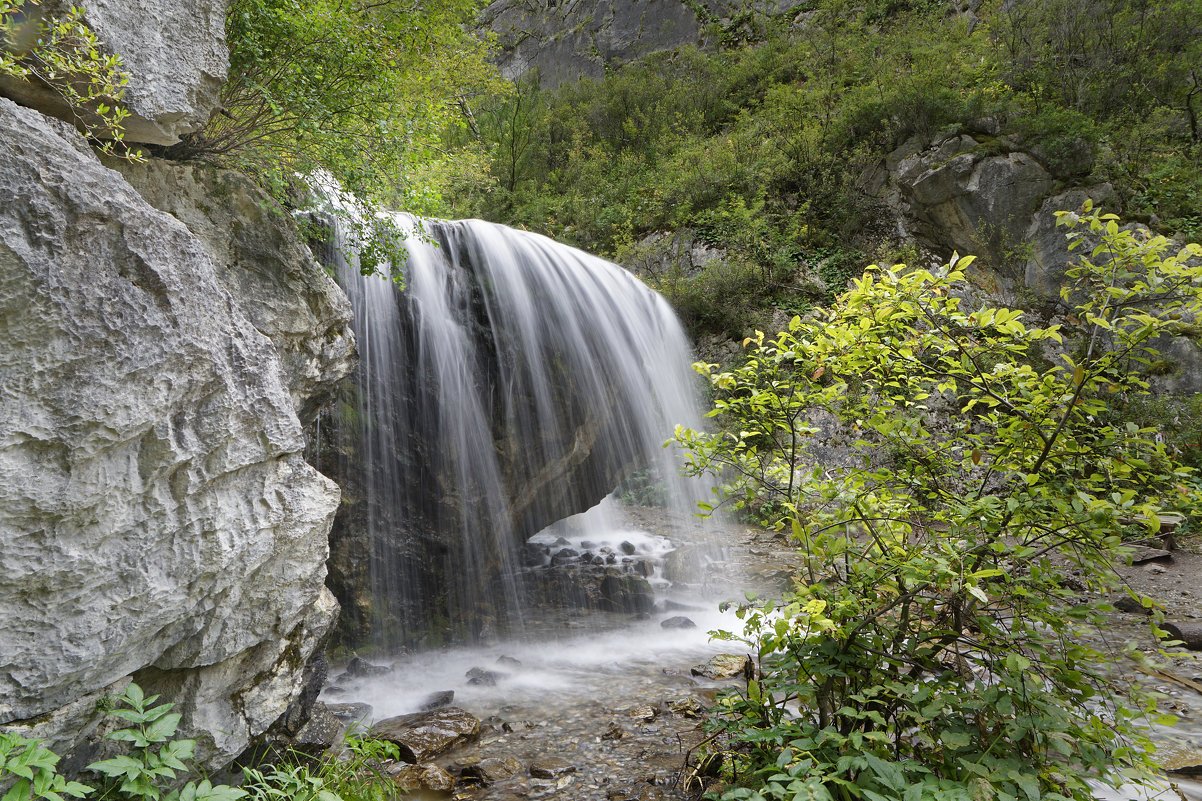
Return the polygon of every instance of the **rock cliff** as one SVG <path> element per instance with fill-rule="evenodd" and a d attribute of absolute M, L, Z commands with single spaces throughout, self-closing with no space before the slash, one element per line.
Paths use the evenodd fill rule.
<path fill-rule="evenodd" d="M 200 738 L 198 757 L 210 767 L 227 762 L 289 709 L 306 679 L 305 664 L 319 651 L 338 609 L 324 585 L 328 530 L 340 496 L 336 486 L 304 462 L 300 414 L 310 417 L 351 367 L 353 346 L 346 300 L 304 249 L 286 216 L 263 211 L 265 200 L 237 176 L 166 163 L 128 168 L 131 180 L 101 165 L 73 128 L 0 99 L 0 408 L 0 615 L 4 630 L 0 661 L 0 724 L 47 740 L 78 766 L 95 750 L 96 700 L 133 678 L 185 712 L 183 734 Z"/>

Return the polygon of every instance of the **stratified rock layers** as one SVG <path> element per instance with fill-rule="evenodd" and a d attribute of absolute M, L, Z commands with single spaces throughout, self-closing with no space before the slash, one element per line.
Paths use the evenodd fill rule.
<path fill-rule="evenodd" d="M 300 383 L 287 373 L 271 340 L 257 329 L 225 286 L 205 246 L 181 221 L 152 207 L 117 173 L 102 166 L 72 129 L 0 99 L 0 491 L 0 724 L 21 725 L 66 751 L 82 748 L 80 736 L 96 715 L 93 699 L 133 676 L 185 712 L 185 735 L 203 734 L 198 756 L 211 765 L 227 761 L 284 712 L 300 690 L 305 664 L 332 624 L 337 607 L 323 588 L 328 530 L 339 498 L 337 487 L 306 464 L 296 408 L 305 406 Z M 330 357 L 346 366 L 315 365 L 322 387 L 349 369 L 349 353 L 339 344 Z M 325 341 L 339 325 L 332 323 L 312 336 Z"/>

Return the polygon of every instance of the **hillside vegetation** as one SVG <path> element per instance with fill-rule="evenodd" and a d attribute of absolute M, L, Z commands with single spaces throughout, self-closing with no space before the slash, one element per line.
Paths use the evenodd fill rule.
<path fill-rule="evenodd" d="M 440 211 L 449 216 L 478 216 L 530 228 L 630 264 L 640 262 L 640 244 L 651 232 L 684 229 L 727 252 L 721 268 L 686 275 L 669 269 L 646 276 L 671 298 L 694 333 L 716 331 L 739 335 L 757 307 L 805 305 L 792 278 L 801 266 L 814 266 L 831 291 L 807 293 L 826 302 L 867 262 L 913 259 L 914 254 L 892 236 L 880 198 L 869 188 L 873 169 L 908 139 L 928 143 L 942 133 L 972 132 L 984 148 L 1020 147 L 1033 155 L 1063 186 L 1111 182 L 1123 217 L 1196 240 L 1202 231 L 1197 199 L 1202 192 L 1202 133 L 1202 1 L 989 2 L 963 15 L 934 0 L 817 0 L 781 19 L 750 13 L 733 21 L 711 23 L 715 50 L 687 47 L 615 67 L 601 80 L 585 79 L 545 92 L 530 75 L 507 97 L 491 98 L 474 109 L 475 134 L 464 128 L 458 142 L 473 141 L 487 152 L 488 170 L 448 187 Z"/>

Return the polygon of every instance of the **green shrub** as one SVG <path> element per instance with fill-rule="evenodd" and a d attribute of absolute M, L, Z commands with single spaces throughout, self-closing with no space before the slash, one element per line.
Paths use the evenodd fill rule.
<path fill-rule="evenodd" d="M 1080 355 L 1041 369 L 1029 354 L 1062 339 L 1058 326 L 1028 327 L 1021 312 L 1002 308 L 962 308 L 966 258 L 940 271 L 874 268 L 825 315 L 807 323 L 796 317 L 775 339 L 755 334 L 745 366 L 725 372 L 698 364 L 717 390 L 714 412 L 727 430 L 714 434 L 677 429 L 693 470 L 726 476 L 716 502 L 772 509 L 806 555 L 797 590 L 778 602 L 752 602 L 741 608 L 746 640 L 758 653 L 761 675 L 720 702 L 717 727 L 730 785 L 722 799 L 1093 799 L 1088 780 L 1146 782 L 1154 770 L 1139 723 L 1155 713 L 1152 700 L 1114 684 L 1101 655 L 1080 641 L 1080 630 L 1104 624 L 1105 604 L 1085 600 L 1063 581 L 1064 565 L 1080 567 L 1088 590 L 1111 593 L 1125 520 L 1196 504 L 1200 493 L 1194 473 L 1168 452 L 1155 427 L 1105 422 L 1109 399 L 1148 391 L 1137 367 L 1155 359 L 1154 339 L 1180 331 L 1202 308 L 1201 245 L 1176 251 L 1167 239 L 1121 230 L 1113 217 L 1061 215 L 1077 245 L 1083 228 L 1102 242 L 1074 267 L 1076 314 L 1087 326 Z M 833 471 L 812 452 L 820 411 L 848 442 L 847 467 Z"/>
<path fill-rule="evenodd" d="M 69 111 L 75 124 L 102 152 L 134 161 L 141 160 L 140 152 L 125 149 L 123 123 L 130 113 L 121 105 L 129 77 L 118 54 L 103 54 L 96 36 L 83 20 L 85 13 L 84 7 L 74 5 L 49 18 L 40 10 L 40 0 L 0 0 L 0 75 L 38 83 L 56 93 Z"/>

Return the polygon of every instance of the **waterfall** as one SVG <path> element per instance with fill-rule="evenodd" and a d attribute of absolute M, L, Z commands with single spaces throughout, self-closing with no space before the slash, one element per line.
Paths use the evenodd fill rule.
<path fill-rule="evenodd" d="M 521 576 L 525 540 L 556 521 L 598 504 L 632 470 L 643 470 L 664 482 L 664 494 L 688 516 L 701 496 L 697 484 L 680 478 L 675 449 L 663 447 L 677 423 L 694 427 L 698 417 L 688 343 L 668 303 L 621 267 L 541 236 L 482 221 L 420 221 L 399 214 L 394 222 L 409 232 L 403 289 L 384 279 L 360 275 L 354 239 L 336 220 L 326 253 L 353 305 L 361 364 L 335 415 L 326 448 L 338 454 L 337 474 L 346 502 L 331 537 L 333 582 L 352 627 L 385 646 L 418 641 L 436 645 L 441 637 L 480 637 L 521 628 L 528 604 Z"/>

